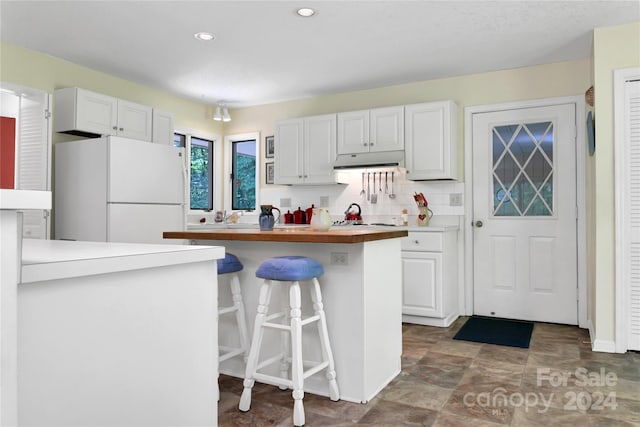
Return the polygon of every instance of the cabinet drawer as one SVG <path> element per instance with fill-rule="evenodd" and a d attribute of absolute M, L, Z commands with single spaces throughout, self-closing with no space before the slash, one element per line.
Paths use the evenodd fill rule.
<path fill-rule="evenodd" d="M 409 232 L 407 237 L 402 238 L 401 245 L 401 249 L 404 251 L 420 251 L 443 252 L 443 236 L 441 232 Z"/>

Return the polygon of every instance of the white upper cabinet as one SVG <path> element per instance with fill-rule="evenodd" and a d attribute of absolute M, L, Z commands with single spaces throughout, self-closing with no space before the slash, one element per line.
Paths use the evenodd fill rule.
<path fill-rule="evenodd" d="M 167 145 L 173 145 L 174 127 L 174 117 L 172 113 L 159 110 L 154 108 L 153 111 L 152 138 L 152 142 Z"/>
<path fill-rule="evenodd" d="M 303 182 L 303 167 L 304 159 L 303 155 L 304 123 L 304 119 L 290 119 L 277 122 L 275 126 L 274 145 L 274 184 L 297 184 Z"/>
<path fill-rule="evenodd" d="M 119 99 L 79 88 L 73 87 L 56 90 L 54 94 L 54 131 L 89 137 L 97 135 L 113 135 L 147 141 L 152 141 L 152 108 L 147 106 Z"/>
<path fill-rule="evenodd" d="M 337 151 L 338 154 L 363 153 L 369 151 L 369 110 L 346 112 L 337 114 L 338 131 L 337 142 L 338 140 Z"/>
<path fill-rule="evenodd" d="M 92 136 L 89 134 L 109 135 L 115 132 L 113 128 L 117 122 L 117 99 L 109 96 L 73 87 L 56 90 L 54 94 L 54 131 L 86 136 Z"/>
<path fill-rule="evenodd" d="M 404 106 L 399 106 L 339 113 L 337 119 L 338 134 L 337 139 L 337 154 L 345 154 L 388 151 L 404 150 Z"/>
<path fill-rule="evenodd" d="M 123 100 L 118 99 L 117 129 L 113 135 L 145 141 L 152 141 L 152 108 L 147 106 Z"/>
<path fill-rule="evenodd" d="M 304 119 L 304 182 L 307 184 L 332 184 L 336 183 L 335 174 L 333 167 L 336 157 L 336 114 L 325 115 L 309 117 Z"/>
<path fill-rule="evenodd" d="M 333 167 L 336 154 L 336 114 L 323 115 L 279 121 L 276 125 L 275 135 L 274 184 L 332 184 L 336 183 Z"/>
<path fill-rule="evenodd" d="M 406 177 L 410 180 L 458 180 L 458 142 L 457 138 L 458 122 L 458 107 L 454 102 L 450 101 L 437 102 L 409 105 L 405 106 L 405 155 Z"/>
<path fill-rule="evenodd" d="M 404 124 L 404 106 L 397 106 L 395 107 L 380 108 L 370 110 L 370 151 L 386 151 L 403 150 L 405 145 Z"/>

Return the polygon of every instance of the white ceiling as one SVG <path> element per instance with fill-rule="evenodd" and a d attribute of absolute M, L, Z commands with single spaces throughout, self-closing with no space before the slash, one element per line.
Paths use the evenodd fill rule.
<path fill-rule="evenodd" d="M 605 1 L 435 1 L 425 0 L 403 1 L 242 1 L 61 1 L 0 1 L 0 40 L 41 52 L 119 77 L 207 103 L 223 101 L 232 107 L 254 105 L 439 78 L 590 57 L 592 49 L 592 30 L 597 27 L 640 21 L 640 1 Z M 299 6 L 311 6 L 317 10 L 316 16 L 304 19 L 294 13 Z M 209 31 L 217 36 L 213 42 L 203 42 L 193 38 L 197 31 Z"/>

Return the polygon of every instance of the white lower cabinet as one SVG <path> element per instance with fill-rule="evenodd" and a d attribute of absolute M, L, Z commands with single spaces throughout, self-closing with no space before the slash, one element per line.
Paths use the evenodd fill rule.
<path fill-rule="evenodd" d="M 444 231 L 410 231 L 408 236 L 402 239 L 403 302 L 403 322 L 444 327 L 448 326 L 459 316 L 457 292 L 458 288 L 457 271 L 457 230 L 446 230 Z"/>

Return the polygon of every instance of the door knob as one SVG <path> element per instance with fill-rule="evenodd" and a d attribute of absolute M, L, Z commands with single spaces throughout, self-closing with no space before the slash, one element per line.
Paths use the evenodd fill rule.
<path fill-rule="evenodd" d="M 483 226 L 483 222 L 479 220 L 477 221 L 475 221 L 475 223 L 473 225 L 478 228 L 481 228 Z"/>

